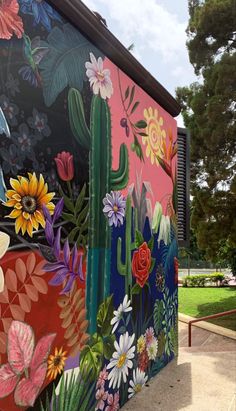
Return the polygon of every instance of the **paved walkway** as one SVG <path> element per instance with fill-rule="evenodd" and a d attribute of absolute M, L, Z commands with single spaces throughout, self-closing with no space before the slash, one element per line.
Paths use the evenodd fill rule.
<path fill-rule="evenodd" d="M 179 410 L 186 411 L 236 411 L 236 341 L 231 339 L 214 334 L 193 326 L 192 341 L 193 348 L 187 348 L 187 325 L 179 321 L 179 339 L 180 347 L 178 360 L 174 360 L 157 375 L 142 392 L 129 401 L 122 409 L 122 411 L 175 411 Z"/>

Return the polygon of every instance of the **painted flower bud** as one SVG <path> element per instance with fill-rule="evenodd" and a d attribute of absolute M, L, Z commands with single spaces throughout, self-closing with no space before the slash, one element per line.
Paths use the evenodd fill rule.
<path fill-rule="evenodd" d="M 70 181 L 73 179 L 74 175 L 74 169 L 73 156 L 71 153 L 63 151 L 64 152 L 59 153 L 55 159 L 55 160 L 57 167 L 57 171 L 59 176 L 62 181 Z"/>
<path fill-rule="evenodd" d="M 158 202 L 156 202 L 153 215 L 152 224 L 152 229 L 153 233 L 157 233 L 159 228 L 162 216 L 162 207 L 160 203 Z"/>
<path fill-rule="evenodd" d="M 126 118 L 122 118 L 120 121 L 121 128 L 122 127 L 126 127 L 127 125 L 127 119 Z"/>
<path fill-rule="evenodd" d="M 125 129 L 126 133 L 126 136 L 129 137 L 130 133 L 130 129 L 128 125 L 127 125 Z"/>

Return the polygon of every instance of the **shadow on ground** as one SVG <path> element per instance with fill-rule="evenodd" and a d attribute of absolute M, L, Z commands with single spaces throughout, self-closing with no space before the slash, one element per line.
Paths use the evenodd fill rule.
<path fill-rule="evenodd" d="M 191 362 L 178 363 L 174 360 L 166 366 L 155 378 L 148 382 L 148 386 L 144 387 L 142 391 L 142 395 L 137 395 L 124 406 L 125 411 L 141 410 L 164 411 L 168 410 L 177 411 L 191 405 L 192 399 Z M 177 391 L 180 395 L 175 395 Z M 184 392 L 184 396 L 180 394 Z"/>

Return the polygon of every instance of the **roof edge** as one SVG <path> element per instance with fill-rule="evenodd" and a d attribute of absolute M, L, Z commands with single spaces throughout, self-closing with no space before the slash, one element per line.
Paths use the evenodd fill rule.
<path fill-rule="evenodd" d="M 123 71 L 158 103 L 170 114 L 174 117 L 178 115 L 181 110 L 179 105 L 173 96 L 151 75 L 121 43 L 80 0 L 47 0 L 51 5 L 61 13 L 75 26 L 115 64 Z"/>

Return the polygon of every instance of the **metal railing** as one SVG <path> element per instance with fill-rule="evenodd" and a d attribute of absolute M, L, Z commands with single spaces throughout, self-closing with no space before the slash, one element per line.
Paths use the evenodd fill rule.
<path fill-rule="evenodd" d="M 216 314 L 203 317 L 192 320 L 189 321 L 188 326 L 188 346 L 191 347 L 192 340 L 191 336 L 192 324 L 197 322 L 212 319 L 222 317 L 228 315 L 234 314 L 236 313 L 236 309 L 232 309 L 234 310 L 231 310 L 219 313 Z"/>

